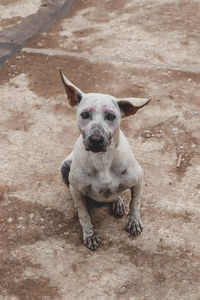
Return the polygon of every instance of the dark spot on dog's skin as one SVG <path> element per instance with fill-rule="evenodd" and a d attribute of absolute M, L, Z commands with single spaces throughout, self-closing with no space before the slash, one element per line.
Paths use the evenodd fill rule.
<path fill-rule="evenodd" d="M 64 161 L 61 167 L 61 172 L 62 178 L 64 182 L 67 186 L 68 188 L 69 186 L 69 174 L 71 165 L 71 161 Z"/>
<path fill-rule="evenodd" d="M 125 169 L 120 173 L 123 175 L 127 174 L 127 170 Z"/>
<path fill-rule="evenodd" d="M 112 191 L 108 188 L 101 188 L 99 191 L 99 193 L 105 196 L 105 197 L 109 197 L 112 193 Z"/>
<path fill-rule="evenodd" d="M 86 186 L 85 186 L 83 190 L 84 195 L 87 196 L 89 192 L 90 190 L 91 192 L 91 184 L 90 184 Z M 87 174 L 87 176 L 88 176 L 88 175 Z"/>
<path fill-rule="evenodd" d="M 122 184 L 120 183 L 117 189 L 117 192 L 121 192 L 127 188 Z"/>

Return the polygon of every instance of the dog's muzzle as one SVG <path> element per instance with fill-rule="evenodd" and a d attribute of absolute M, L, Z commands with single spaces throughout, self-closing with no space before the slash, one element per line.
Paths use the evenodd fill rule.
<path fill-rule="evenodd" d="M 98 152 L 106 152 L 107 148 L 107 147 L 109 144 L 106 138 L 103 134 L 98 131 L 93 131 L 91 135 L 89 135 L 87 139 L 84 140 L 84 144 L 87 151 Z"/>

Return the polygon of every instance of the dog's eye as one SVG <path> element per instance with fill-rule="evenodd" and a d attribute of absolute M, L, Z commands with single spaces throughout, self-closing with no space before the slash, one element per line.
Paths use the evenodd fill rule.
<path fill-rule="evenodd" d="M 89 113 L 87 112 L 83 112 L 82 114 L 81 112 L 81 117 L 84 119 L 89 119 L 90 117 Z"/>
<path fill-rule="evenodd" d="M 105 119 L 111 121 L 115 121 L 113 120 L 117 117 L 113 114 L 109 113 L 110 114 L 106 115 Z"/>

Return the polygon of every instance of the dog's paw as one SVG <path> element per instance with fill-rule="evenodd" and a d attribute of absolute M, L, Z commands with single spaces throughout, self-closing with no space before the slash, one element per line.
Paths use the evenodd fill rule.
<path fill-rule="evenodd" d="M 97 237 L 95 233 L 91 236 L 87 237 L 84 238 L 84 245 L 91 250 L 93 250 L 93 251 L 98 249 L 101 242 L 99 238 Z"/>
<path fill-rule="evenodd" d="M 111 214 L 115 216 L 113 217 L 119 218 L 123 217 L 125 213 L 124 205 L 122 200 L 121 198 L 117 198 L 119 199 L 111 203 Z"/>
<path fill-rule="evenodd" d="M 140 234 L 143 230 L 143 225 L 141 221 L 142 220 L 132 219 L 134 220 L 129 220 L 128 225 L 127 223 L 126 231 L 135 236 Z"/>

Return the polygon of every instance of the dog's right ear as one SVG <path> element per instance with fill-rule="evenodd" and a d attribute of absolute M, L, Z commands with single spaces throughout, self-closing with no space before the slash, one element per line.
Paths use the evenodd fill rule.
<path fill-rule="evenodd" d="M 84 93 L 68 80 L 64 75 L 60 69 L 60 74 L 62 82 L 64 86 L 68 99 L 70 105 L 74 107 L 75 106 L 79 104 L 84 95 Z"/>

